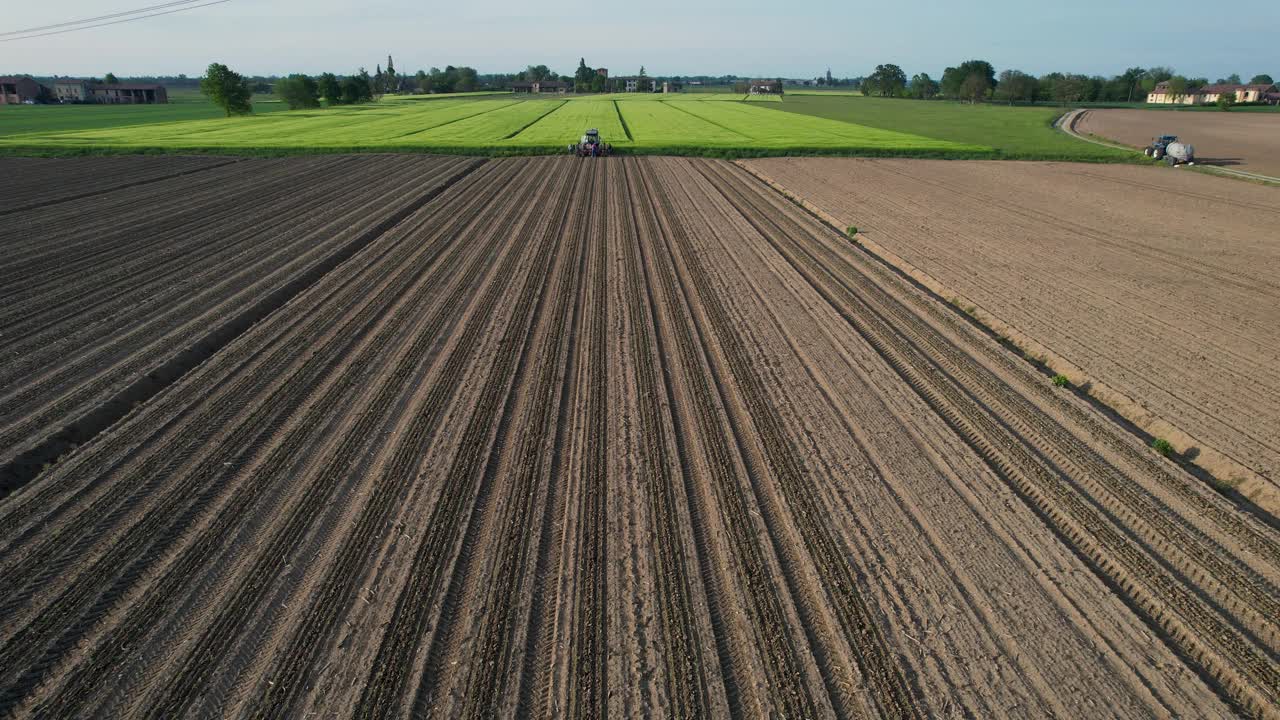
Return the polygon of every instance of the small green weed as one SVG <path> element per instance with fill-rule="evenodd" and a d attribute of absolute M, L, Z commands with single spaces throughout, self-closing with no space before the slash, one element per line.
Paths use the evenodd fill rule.
<path fill-rule="evenodd" d="M 1163 438 L 1157 438 L 1152 442 L 1151 446 L 1156 452 L 1163 456 L 1168 457 L 1173 452 L 1174 448 L 1170 442 Z"/>
<path fill-rule="evenodd" d="M 1053 377 L 1052 381 L 1055 387 L 1067 387 L 1071 384 L 1067 376 L 1063 374 L 1058 374 Z"/>

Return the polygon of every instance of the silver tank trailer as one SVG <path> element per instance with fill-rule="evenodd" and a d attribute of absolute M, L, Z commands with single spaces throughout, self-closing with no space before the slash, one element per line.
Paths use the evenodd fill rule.
<path fill-rule="evenodd" d="M 1194 164 L 1195 158 L 1194 151 L 1194 147 L 1188 143 L 1179 142 L 1175 142 L 1166 146 L 1164 159 L 1168 164 L 1173 165 L 1181 163 L 1190 164 Z"/>

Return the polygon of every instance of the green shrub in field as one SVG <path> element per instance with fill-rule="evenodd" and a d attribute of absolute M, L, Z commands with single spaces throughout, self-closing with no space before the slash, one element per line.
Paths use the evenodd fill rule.
<path fill-rule="evenodd" d="M 1163 438 L 1157 438 L 1152 442 L 1151 446 L 1156 452 L 1163 456 L 1168 457 L 1173 452 L 1174 448 L 1170 442 Z"/>
<path fill-rule="evenodd" d="M 1069 386 L 1070 382 L 1066 375 L 1059 373 L 1053 377 L 1052 382 L 1057 387 L 1065 387 Z"/>
<path fill-rule="evenodd" d="M 847 229 L 847 234 L 850 238 L 854 238 L 858 234 L 859 230 L 858 230 L 857 226 L 849 226 Z"/>

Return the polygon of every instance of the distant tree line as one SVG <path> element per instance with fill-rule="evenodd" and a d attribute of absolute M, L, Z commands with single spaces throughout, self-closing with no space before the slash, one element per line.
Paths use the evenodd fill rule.
<path fill-rule="evenodd" d="M 1167 81 L 1173 94 L 1184 94 L 1209 84 L 1207 77 L 1189 78 L 1177 74 L 1169 67 L 1132 68 L 1112 77 L 1053 72 L 1038 77 L 1015 69 L 1004 70 L 997 74 L 992 64 L 984 60 L 970 60 L 944 70 L 940 79 L 936 81 L 926 73 L 915 74 L 908 80 L 904 71 L 895 64 L 879 64 L 873 72 L 860 80 L 859 88 L 868 96 L 926 99 L 941 98 L 971 102 L 1031 103 L 1038 102 L 1075 103 L 1142 102 L 1158 83 Z M 1269 84 L 1273 81 L 1270 75 L 1258 74 L 1248 84 Z M 1242 84 L 1240 75 L 1217 79 L 1217 83 Z"/>

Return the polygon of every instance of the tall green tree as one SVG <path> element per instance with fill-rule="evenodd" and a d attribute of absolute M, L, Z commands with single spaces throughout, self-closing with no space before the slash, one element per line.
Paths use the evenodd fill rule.
<path fill-rule="evenodd" d="M 957 67 L 949 67 L 945 69 L 940 83 L 943 94 L 949 97 L 974 100 L 973 95 L 975 91 L 985 88 L 984 92 L 996 87 L 996 76 L 994 68 L 989 62 L 982 60 L 970 60 L 962 63 Z M 970 81 L 969 77 L 977 75 L 979 79 Z"/>
<path fill-rule="evenodd" d="M 472 92 L 478 87 L 478 75 L 476 69 L 466 66 L 456 68 L 457 78 L 454 87 L 454 92 Z"/>
<path fill-rule="evenodd" d="M 1270 75 L 1265 73 L 1256 75 L 1251 79 L 1249 84 L 1262 84 L 1269 85 L 1274 83 L 1274 81 Z"/>
<path fill-rule="evenodd" d="M 340 104 L 342 92 L 341 85 L 334 73 L 325 72 L 317 79 L 317 91 L 319 96 L 329 106 Z"/>
<path fill-rule="evenodd" d="M 906 86 L 907 79 L 903 70 L 895 64 L 882 64 L 877 66 L 873 72 L 863 81 L 863 93 L 869 95 L 877 95 L 881 97 L 892 97 L 898 95 Z"/>
<path fill-rule="evenodd" d="M 1242 83 L 1239 73 L 1233 73 L 1223 78 L 1219 78 L 1217 82 L 1219 84 L 1242 84 Z"/>
<path fill-rule="evenodd" d="M 1128 102 L 1132 102 L 1136 94 L 1141 91 L 1141 82 L 1148 72 L 1140 67 L 1133 67 L 1126 70 L 1119 78 L 1123 81 L 1126 93 L 1125 100 Z"/>
<path fill-rule="evenodd" d="M 399 80 L 394 67 L 392 56 L 389 54 L 387 59 L 388 61 L 386 70 L 384 75 L 383 92 L 388 93 L 394 93 L 399 91 Z"/>
<path fill-rule="evenodd" d="M 208 66 L 206 73 L 200 80 L 201 92 L 217 105 L 223 109 L 227 116 L 249 114 L 252 110 L 252 91 L 248 81 L 242 76 L 220 63 L 213 63 Z"/>
<path fill-rule="evenodd" d="M 319 107 L 320 103 L 319 99 L 320 95 L 318 82 L 305 74 L 293 74 L 276 82 L 274 91 L 292 110 L 314 108 Z"/>
<path fill-rule="evenodd" d="M 113 85 L 119 83 L 118 79 L 112 72 L 107 72 L 104 78 L 104 84 Z"/>

